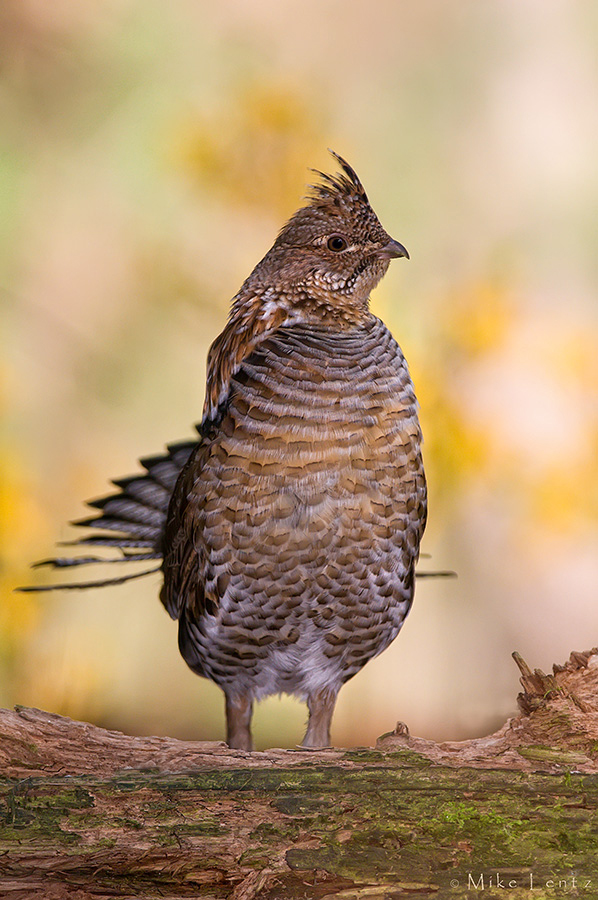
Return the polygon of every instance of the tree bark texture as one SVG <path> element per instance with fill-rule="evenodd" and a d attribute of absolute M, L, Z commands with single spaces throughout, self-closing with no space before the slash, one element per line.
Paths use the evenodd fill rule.
<path fill-rule="evenodd" d="M 134 738 L 36 710 L 0 710 L 0 897 L 10 900 L 113 898 L 210 898 L 240 900 L 395 900 L 425 896 L 537 898 L 571 895 L 590 899 L 598 895 L 598 649 L 572 654 L 566 666 L 555 666 L 552 676 L 531 669 L 517 656 L 524 689 L 518 699 L 521 713 L 489 737 L 457 743 L 435 743 L 411 737 L 403 724 L 378 740 L 377 748 L 310 752 L 281 750 L 250 753 L 230 750 L 220 743 L 189 743 L 163 738 Z"/>

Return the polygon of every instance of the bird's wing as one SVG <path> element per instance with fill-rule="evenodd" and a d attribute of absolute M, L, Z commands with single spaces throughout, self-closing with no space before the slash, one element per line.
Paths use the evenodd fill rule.
<path fill-rule="evenodd" d="M 161 601 L 173 618 L 180 618 L 183 602 L 193 607 L 200 616 L 209 603 L 204 594 L 205 574 L 205 554 L 202 550 L 201 535 L 197 535 L 198 527 L 198 510 L 191 497 L 193 488 L 201 474 L 206 456 L 210 451 L 211 438 L 207 434 L 191 453 L 179 476 L 170 500 L 163 541 L 163 561 L 164 583 L 161 593 Z M 212 427 L 211 432 L 213 438 L 214 431 Z"/>
<path fill-rule="evenodd" d="M 244 361 L 284 324 L 288 317 L 284 304 L 269 303 L 269 290 L 263 288 L 250 292 L 242 289 L 233 304 L 227 325 L 211 346 L 208 354 L 206 390 L 203 419 L 199 429 L 202 440 L 191 454 L 185 467 L 181 472 L 170 502 L 163 542 L 163 557 L 164 584 L 161 594 L 161 601 L 173 618 L 179 618 L 184 608 L 199 617 L 218 603 L 215 593 L 212 600 L 209 553 L 204 544 L 201 521 L 203 505 L 207 498 L 200 490 L 194 493 L 194 487 L 201 482 L 205 462 L 221 436 L 221 425 L 230 402 L 232 382 Z"/>

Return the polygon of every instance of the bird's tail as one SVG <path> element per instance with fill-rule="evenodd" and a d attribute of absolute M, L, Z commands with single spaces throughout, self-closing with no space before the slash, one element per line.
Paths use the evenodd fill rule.
<path fill-rule="evenodd" d="M 112 481 L 118 491 L 100 499 L 88 501 L 87 505 L 101 513 L 73 522 L 74 526 L 94 529 L 96 533 L 62 544 L 82 548 L 112 548 L 120 554 L 108 558 L 98 555 L 79 555 L 50 558 L 34 564 L 34 568 L 47 566 L 57 569 L 70 569 L 84 565 L 147 562 L 162 559 L 164 534 L 169 503 L 177 479 L 192 451 L 198 446 L 198 440 L 169 444 L 165 454 L 140 459 L 146 473 Z M 93 581 L 43 584 L 18 588 L 19 591 L 34 592 L 93 588 L 119 584 L 159 571 L 161 564 L 150 568 Z"/>

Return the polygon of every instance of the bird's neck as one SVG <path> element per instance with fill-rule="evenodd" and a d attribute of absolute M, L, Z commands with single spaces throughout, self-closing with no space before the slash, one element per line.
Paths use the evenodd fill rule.
<path fill-rule="evenodd" d="M 239 369 L 242 363 L 263 340 L 279 328 L 302 324 L 326 326 L 337 331 L 351 330 L 367 324 L 371 319 L 367 298 L 361 305 L 333 301 L 316 287 L 308 292 L 297 289 L 287 293 L 275 292 L 273 288 L 253 288 L 246 282 L 234 299 L 227 325 L 211 346 L 208 355 L 206 392 L 203 415 L 204 421 L 215 420 L 229 393 L 231 379 Z"/>

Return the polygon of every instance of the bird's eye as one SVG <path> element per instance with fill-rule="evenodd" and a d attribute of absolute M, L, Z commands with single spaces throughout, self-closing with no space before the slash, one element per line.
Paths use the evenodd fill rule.
<path fill-rule="evenodd" d="M 327 248 L 335 252 L 340 252 L 346 249 L 348 245 L 346 238 L 342 235 L 338 234 L 333 234 L 328 238 L 327 243 Z"/>

